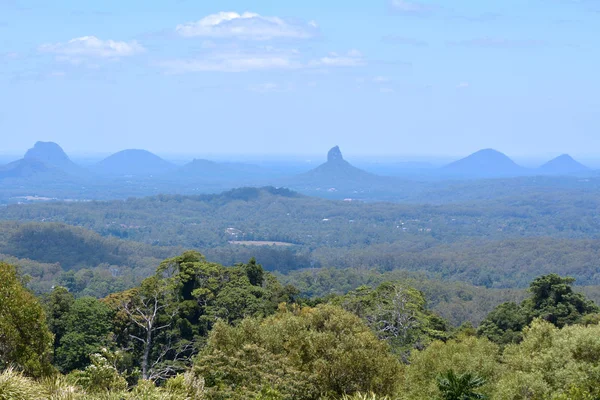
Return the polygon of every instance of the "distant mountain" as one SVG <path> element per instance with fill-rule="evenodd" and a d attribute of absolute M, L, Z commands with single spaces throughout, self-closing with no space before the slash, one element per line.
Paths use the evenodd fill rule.
<path fill-rule="evenodd" d="M 11 179 L 30 178 L 41 177 L 49 174 L 66 176 L 66 173 L 55 167 L 34 159 L 21 159 L 2 166 L 0 166 L 0 179 Z"/>
<path fill-rule="evenodd" d="M 0 179 L 13 178 L 13 179 L 26 178 L 38 178 L 49 181 L 56 180 L 63 180 L 67 178 L 71 175 L 76 176 L 83 176 L 86 172 L 84 169 L 72 162 L 65 152 L 58 144 L 51 142 L 36 142 L 34 147 L 28 150 L 22 159 L 13 162 L 0 167 Z"/>
<path fill-rule="evenodd" d="M 442 168 L 441 172 L 446 175 L 450 175 L 458 177 L 490 178 L 497 177 L 507 177 L 529 175 L 530 171 L 528 169 L 518 165 L 514 161 L 504 154 L 493 149 L 484 149 L 472 154 L 467 157 L 454 162 Z"/>
<path fill-rule="evenodd" d="M 146 150 L 128 149 L 114 154 L 101 161 L 95 166 L 95 170 L 102 174 L 126 176 L 126 175 L 139 176 L 151 176 L 164 174 L 175 169 L 175 165 Z"/>
<path fill-rule="evenodd" d="M 335 190 L 359 190 L 390 183 L 390 178 L 379 176 L 355 167 L 345 160 L 339 147 L 335 146 L 327 153 L 327 161 L 319 166 L 305 173 L 292 178 L 289 183 L 289 186 L 294 187 L 315 188 Z"/>
<path fill-rule="evenodd" d="M 72 162 L 62 148 L 57 144 L 53 142 L 38 142 L 35 143 L 34 147 L 30 149 L 25 153 L 24 158 L 26 160 L 35 160 L 40 161 L 46 164 L 60 167 L 65 166 L 70 166 Z"/>
<path fill-rule="evenodd" d="M 560 156 L 551 160 L 538 168 L 538 172 L 547 175 L 567 175 L 588 172 L 591 170 L 588 167 L 580 163 L 567 154 L 564 154 Z"/>

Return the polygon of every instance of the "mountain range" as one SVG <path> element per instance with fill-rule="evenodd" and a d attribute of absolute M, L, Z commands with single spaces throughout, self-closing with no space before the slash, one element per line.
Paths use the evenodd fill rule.
<path fill-rule="evenodd" d="M 273 185 L 290 188 L 304 193 L 337 198 L 354 197 L 383 200 L 404 198 L 417 190 L 429 190 L 424 186 L 429 185 L 434 189 L 436 185 L 425 181 L 524 177 L 543 176 L 566 176 L 589 175 L 592 171 L 566 154 L 551 160 L 538 168 L 524 168 L 504 154 L 492 149 L 484 149 L 440 168 L 433 168 L 412 176 L 394 177 L 377 175 L 354 166 L 345 159 L 338 145 L 329 150 L 326 161 L 312 170 L 293 176 L 284 176 L 275 169 L 249 164 L 196 159 L 180 167 L 146 150 L 128 149 L 114 154 L 86 169 L 74 163 L 58 144 L 50 142 L 37 142 L 21 159 L 0 167 L 0 181 L 5 188 L 19 188 L 19 194 L 48 187 L 69 188 L 71 194 L 85 189 L 87 194 L 93 198 L 101 193 L 108 197 L 180 192 L 208 192 L 236 187 Z"/>

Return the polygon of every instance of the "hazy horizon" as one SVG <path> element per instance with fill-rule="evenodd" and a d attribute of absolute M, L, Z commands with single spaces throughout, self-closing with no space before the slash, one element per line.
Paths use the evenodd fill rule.
<path fill-rule="evenodd" d="M 254 154 L 242 153 L 211 153 L 177 152 L 156 152 L 146 149 L 142 145 L 133 149 L 149 151 L 168 161 L 181 165 L 196 159 L 206 159 L 221 162 L 232 162 L 264 164 L 279 164 L 315 166 L 326 161 L 327 148 L 320 153 L 307 154 L 297 153 L 258 153 Z M 468 156 L 473 153 L 459 155 L 453 154 L 382 154 L 348 153 L 340 146 L 342 152 L 345 158 L 358 166 L 364 166 L 374 165 L 391 166 L 405 164 L 422 164 L 423 168 L 442 166 Z M 515 155 L 504 153 L 521 166 L 532 168 L 538 167 L 548 161 L 565 153 L 543 154 Z M 123 149 L 113 152 L 71 152 L 61 146 L 72 160 L 85 166 L 94 164 L 120 151 L 129 149 Z M 569 154 L 574 158 L 592 168 L 600 168 L 600 155 L 585 155 Z M 33 144 L 20 152 L 5 152 L 0 150 L 0 165 L 20 159 Z"/>

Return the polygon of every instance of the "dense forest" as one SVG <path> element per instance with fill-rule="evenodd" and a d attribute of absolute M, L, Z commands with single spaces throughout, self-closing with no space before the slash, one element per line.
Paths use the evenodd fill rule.
<path fill-rule="evenodd" d="M 307 197 L 283 188 L 245 188 L 214 195 L 187 196 L 167 195 L 121 201 L 9 205 L 0 209 L 0 265 L 2 286 L 0 312 L 0 399 L 423 399 L 592 399 L 600 397 L 595 371 L 600 363 L 598 334 L 600 287 L 598 200 L 593 196 L 516 196 L 505 200 L 447 205 L 417 205 L 326 200 Z"/>
<path fill-rule="evenodd" d="M 366 268 L 380 272 L 403 270 L 426 272 L 428 277 L 453 281 L 458 280 L 490 288 L 523 288 L 538 275 L 557 272 L 575 277 L 580 285 L 600 285 L 599 245 L 600 235 L 600 203 L 595 195 L 517 196 L 503 200 L 438 206 L 334 201 L 306 197 L 285 189 L 265 188 L 260 189 L 246 188 L 215 195 L 189 196 L 160 196 L 122 201 L 70 203 L 59 202 L 30 205 L 16 205 L 0 208 L 0 218 L 9 221 L 68 224 L 92 230 L 106 239 L 121 239 L 136 243 L 138 258 L 161 249 L 160 257 L 177 253 L 182 248 L 197 249 L 216 261 L 230 266 L 256 256 L 267 270 L 285 273 L 297 270 L 325 267 L 348 268 Z M 20 246 L 37 247 L 34 237 L 25 237 L 25 242 L 5 254 L 41 262 L 56 262 L 60 260 L 34 256 L 35 252 L 17 251 Z M 3 241 L 22 239 L 5 232 Z M 102 263 L 115 264 L 107 256 Z M 140 243 L 152 246 L 147 252 Z M 255 246 L 267 242 L 273 246 Z M 13 247 L 0 244 L 0 249 Z"/>
<path fill-rule="evenodd" d="M 0 298 L 7 300 L 0 303 L 0 399 L 349 399 L 594 399 L 600 395 L 596 371 L 600 362 L 600 307 L 572 289 L 573 279 L 551 274 L 533 279 L 522 299 L 501 303 L 487 314 L 477 329 L 468 323 L 456 328 L 427 307 L 427 295 L 411 286 L 415 281 L 408 279 L 387 280 L 377 285 L 365 285 L 343 294 L 323 297 L 303 297 L 295 286 L 283 284 L 253 259 L 229 268 L 210 261 L 198 252 L 187 252 L 159 263 L 153 274 L 132 288 L 102 298 L 76 297 L 61 285 L 39 298 L 23 285 L 28 282 L 13 266 L 0 262 Z"/>

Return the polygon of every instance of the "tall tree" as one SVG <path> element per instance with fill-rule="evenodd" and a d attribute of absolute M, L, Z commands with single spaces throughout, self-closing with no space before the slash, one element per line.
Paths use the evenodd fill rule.
<path fill-rule="evenodd" d="M 67 319 L 72 306 L 75 301 L 74 296 L 64 287 L 58 286 L 53 289 L 53 291 L 44 298 L 44 304 L 46 311 L 49 329 L 54 334 L 54 348 L 57 349 L 62 338 L 67 331 Z"/>
<path fill-rule="evenodd" d="M 580 322 L 584 316 L 600 312 L 600 308 L 592 301 L 586 298 L 583 294 L 575 292 L 572 287 L 575 280 L 569 277 L 562 277 L 556 274 L 549 274 L 535 279 L 530 285 L 529 289 L 530 297 L 526 299 L 519 305 L 512 303 L 504 303 L 498 306 L 483 320 L 478 329 L 478 334 L 491 340 L 498 344 L 502 345 L 521 342 L 523 329 L 538 317 L 545 320 L 560 328 Z"/>
<path fill-rule="evenodd" d="M 96 353 L 109 344 L 109 335 L 112 329 L 112 313 L 109 307 L 101 301 L 91 297 L 83 297 L 74 301 L 67 315 L 64 334 L 61 338 L 58 347 L 55 352 L 55 363 L 62 372 L 67 372 L 84 369 L 90 362 L 90 355 Z"/>
<path fill-rule="evenodd" d="M 433 340 L 447 338 L 447 327 L 445 321 L 427 309 L 424 296 L 420 291 L 397 282 L 385 282 L 375 289 L 365 286 L 333 300 L 334 304 L 338 304 L 362 318 L 370 326 L 380 339 L 388 341 L 392 348 L 406 361 L 412 349 L 421 349 Z"/>
<path fill-rule="evenodd" d="M 173 289 L 166 280 L 154 276 L 144 280 L 139 288 L 130 291 L 130 297 L 121 303 L 121 309 L 137 329 L 131 331 L 128 336 L 142 345 L 141 367 L 143 379 L 148 380 L 164 379 L 177 373 L 173 366 L 165 364 L 169 353 L 175 351 L 176 344 L 169 337 L 161 342 L 157 336 L 162 332 L 173 327 L 175 317 L 178 312 L 178 306 L 173 295 Z M 172 361 L 176 361 L 179 357 L 176 355 Z"/>
<path fill-rule="evenodd" d="M 572 286 L 576 279 L 569 277 L 562 277 L 556 274 L 550 274 L 535 279 L 528 288 L 532 296 L 523 302 L 523 307 L 528 311 L 531 319 L 537 318 L 541 318 L 551 323 L 560 328 L 566 325 L 571 325 L 578 322 L 584 315 L 600 312 L 600 308 L 590 300 L 586 299 L 583 294 L 575 292 Z"/>
<path fill-rule="evenodd" d="M 52 371 L 50 360 L 52 341 L 52 335 L 47 326 L 45 314 L 42 307 L 34 295 L 26 289 L 14 266 L 0 262 L 0 370 L 12 365 L 20 367 L 28 374 L 34 376 L 41 376 Z"/>

